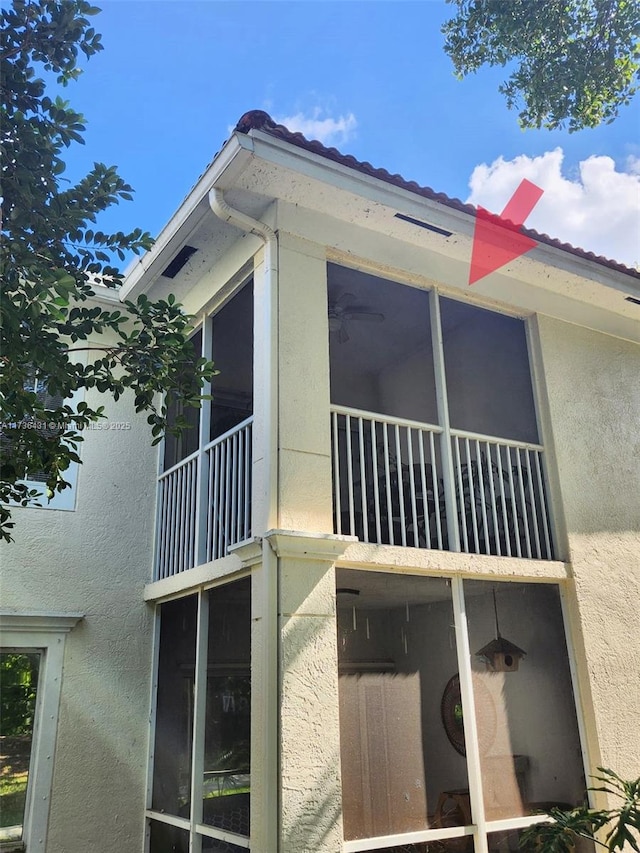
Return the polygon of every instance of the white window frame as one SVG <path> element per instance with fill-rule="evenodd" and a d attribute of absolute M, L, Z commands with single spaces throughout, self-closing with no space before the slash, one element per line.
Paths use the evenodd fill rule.
<path fill-rule="evenodd" d="M 196 794 L 200 789 L 204 766 L 205 720 L 208 665 L 209 604 L 207 594 L 211 590 L 226 586 L 250 577 L 251 573 L 245 570 L 220 577 L 213 582 L 185 589 L 182 594 L 159 599 L 156 604 L 154 632 L 153 673 L 151 696 L 149 751 L 147 770 L 147 787 L 145 853 L 150 853 L 150 829 L 151 821 L 183 829 L 189 836 L 189 850 L 193 853 L 200 853 L 203 838 L 225 841 L 239 849 L 250 849 L 252 837 L 241 835 L 206 824 L 202 821 L 202 799 Z M 161 605 L 177 598 L 197 595 L 197 604 L 193 701 L 194 713 L 191 754 L 190 800 L 194 805 L 188 818 L 183 818 L 153 809 L 153 793 L 157 700 L 159 667 L 161 620 Z M 253 668 L 250 676 L 253 680 Z"/>
<path fill-rule="evenodd" d="M 39 652 L 41 656 L 38 683 L 22 838 L 21 842 L 8 842 L 0 844 L 0 849 L 26 849 L 30 852 L 46 850 L 50 799 L 54 762 L 65 643 L 66 636 L 83 617 L 81 613 L 11 613 L 0 610 L 0 646 L 2 650 Z"/>
<path fill-rule="evenodd" d="M 28 504 L 26 508 L 71 511 L 75 511 L 77 483 L 79 463 L 71 462 L 64 475 L 70 486 L 61 492 L 55 492 L 51 499 L 47 499 L 45 483 L 27 479 L 24 482 L 30 490 L 39 490 L 42 494 L 38 499 L 40 506 L 33 503 Z M 78 403 L 84 399 L 84 389 L 79 388 L 63 402 L 75 409 Z"/>

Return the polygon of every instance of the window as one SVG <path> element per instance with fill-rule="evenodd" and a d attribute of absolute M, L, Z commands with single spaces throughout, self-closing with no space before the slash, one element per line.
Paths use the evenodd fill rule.
<path fill-rule="evenodd" d="M 168 407 L 167 416 L 167 424 L 174 424 L 179 416 L 183 417 L 189 425 L 180 436 L 175 436 L 167 432 L 164 439 L 164 470 L 167 470 L 198 449 L 201 410 L 193 407 L 184 407 L 180 401 L 175 401 Z M 190 338 L 193 346 L 195 361 L 202 356 L 202 344 L 203 334 L 201 328 Z"/>
<path fill-rule="evenodd" d="M 65 478 L 71 485 L 61 492 L 56 492 L 50 500 L 47 499 L 45 487 L 46 478 L 44 472 L 33 473 L 25 482 L 30 489 L 39 491 L 42 496 L 39 500 L 40 508 L 62 510 L 75 510 L 75 504 L 78 471 L 78 464 L 72 462 L 65 473 Z M 19 439 L 23 430 L 33 429 L 46 435 L 56 434 L 60 428 L 56 422 L 41 423 L 25 420 L 17 424 L 5 424 L 0 432 L 0 439 L 3 453 L 10 454 L 12 443 Z M 54 410 L 60 407 L 64 401 L 60 395 L 53 395 L 48 392 L 44 380 L 34 369 L 24 385 L 25 390 L 35 393 L 38 400 L 45 410 Z M 83 389 L 78 389 L 67 401 L 74 408 L 82 398 Z M 29 507 L 34 508 L 36 505 L 30 503 Z"/>
<path fill-rule="evenodd" d="M 584 800 L 586 786 L 558 588 L 553 585 L 421 577 L 339 569 L 337 573 L 338 649 L 343 810 L 345 851 L 404 849 L 406 844 L 432 842 L 437 850 L 473 851 L 478 842 L 492 853 L 517 850 L 518 830 L 536 821 L 532 816 L 553 806 L 572 807 Z M 510 645 L 493 643 L 500 636 Z"/>
<path fill-rule="evenodd" d="M 524 321 L 462 302 L 440 297 L 441 320 L 451 428 L 538 444 L 538 434 Z"/>
<path fill-rule="evenodd" d="M 426 423 L 437 423 L 438 419 L 430 327 L 429 294 L 425 291 L 330 264 L 328 269 L 331 399 L 333 404 Z"/>
<path fill-rule="evenodd" d="M 203 852 L 228 853 L 248 848 L 250 780 L 250 578 L 246 578 L 159 605 L 159 647 L 151 799 L 147 814 L 150 819 L 150 853 L 189 853 L 191 842 L 201 844 Z"/>
<path fill-rule="evenodd" d="M 355 408 L 401 419 L 437 425 L 441 414 L 437 407 L 436 378 L 429 292 L 329 263 L 328 268 L 328 294 L 331 389 L 331 402 L 337 406 Z M 538 434 L 525 327 L 523 320 L 438 295 L 439 329 L 442 338 L 445 375 L 438 378 L 446 385 L 449 418 L 452 429 L 525 442 L 538 443 Z"/>
<path fill-rule="evenodd" d="M 12 849 L 30 848 L 30 841 L 35 839 L 45 849 L 61 682 L 65 637 L 82 616 L 78 614 L 67 615 L 25 614 L 0 614 L 0 663 L 2 679 L 2 715 L 0 735 L 5 770 L 0 785 L 0 842 Z"/>
<path fill-rule="evenodd" d="M 0 841 L 22 841 L 27 793 L 30 772 L 31 756 L 40 664 L 40 652 L 24 650 L 2 650 L 0 654 L 0 681 L 2 686 L 1 701 L 0 732 L 4 769 L 0 782 Z"/>

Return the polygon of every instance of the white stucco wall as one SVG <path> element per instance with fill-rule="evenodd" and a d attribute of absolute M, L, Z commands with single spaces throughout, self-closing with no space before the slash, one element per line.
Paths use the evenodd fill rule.
<path fill-rule="evenodd" d="M 592 696 L 591 743 L 592 759 L 631 779 L 640 773 L 640 725 L 637 711 L 640 701 L 640 616 L 638 606 L 640 595 L 640 374 L 640 347 L 630 342 L 540 316 L 538 324 L 540 345 L 567 537 L 567 546 L 575 583 L 575 644 L 579 656 L 583 649 L 586 657 L 580 669 L 584 690 Z"/>
<path fill-rule="evenodd" d="M 280 236 L 279 313 L 279 344 L 278 349 L 279 383 L 278 405 L 279 421 L 278 526 L 287 529 L 329 533 L 333 527 L 332 510 L 331 452 L 329 409 L 329 380 L 328 329 L 326 293 L 326 263 L 323 248 L 284 234 Z"/>
<path fill-rule="evenodd" d="M 85 617 L 67 636 L 46 853 L 118 853 L 142 850 L 151 661 L 152 611 L 143 601 L 143 586 L 151 577 L 156 458 L 146 423 L 126 400 L 115 405 L 88 391 L 86 402 L 105 405 L 110 422 L 131 423 L 131 430 L 87 430 L 81 453 L 83 464 L 79 470 L 75 512 L 32 508 L 15 510 L 15 542 L 1 547 L 2 609 L 18 611 L 81 612 Z"/>
<path fill-rule="evenodd" d="M 280 557 L 280 680 L 280 835 L 279 850 L 283 853 L 299 853 L 304 850 L 331 853 L 340 850 L 342 838 L 342 810 L 339 741 L 338 695 L 335 602 L 335 575 L 330 562 L 305 558 Z"/>

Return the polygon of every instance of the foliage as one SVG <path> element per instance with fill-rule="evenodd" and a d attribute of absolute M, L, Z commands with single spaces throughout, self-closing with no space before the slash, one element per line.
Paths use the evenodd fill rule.
<path fill-rule="evenodd" d="M 35 501 L 38 493 L 21 482 L 29 478 L 43 479 L 49 496 L 68 487 L 64 472 L 77 461 L 82 429 L 104 416 L 104 407 L 68 401 L 78 389 L 96 389 L 116 400 L 130 388 L 136 412 L 146 412 L 156 444 L 166 426 L 167 407 L 174 402 L 199 407 L 204 382 L 214 373 L 212 364 L 195 357 L 189 339 L 190 321 L 172 297 L 154 303 L 144 296 L 112 308 L 90 301 L 105 287 L 116 288 L 123 280 L 115 261 L 150 248 L 151 237 L 141 231 L 105 233 L 94 227 L 100 212 L 131 197 L 132 189 L 113 168 L 97 162 L 89 173 L 75 184 L 65 179 L 64 148 L 83 142 L 84 118 L 59 96 L 48 97 L 46 86 L 65 87 L 80 76 L 79 55 L 89 58 L 103 47 L 89 20 L 100 10 L 83 0 L 13 0 L 11 8 L 0 10 L 1 40 L 0 44 L 2 120 L 1 150 L 3 208 L 1 259 L 1 355 L 2 463 L 0 473 L 0 537 L 11 540 L 11 503 L 25 505 Z M 98 358 L 79 356 L 81 350 L 96 350 Z M 186 426 L 182 417 L 171 427 L 176 433 Z M 47 392 L 38 394 L 34 381 Z"/>
<path fill-rule="evenodd" d="M 576 836 L 591 840 L 611 853 L 623 850 L 628 843 L 630 849 L 640 852 L 640 797 L 640 778 L 632 781 L 624 780 L 611 770 L 599 767 L 599 775 L 594 777 L 600 785 L 589 790 L 606 793 L 615 803 L 609 810 L 594 810 L 582 806 L 569 811 L 553 809 L 549 812 L 554 822 L 533 825 L 522 834 L 521 847 L 526 850 L 538 849 L 547 853 L 573 853 Z"/>
<path fill-rule="evenodd" d="M 447 0 L 458 8 L 454 17 L 444 25 L 445 50 L 453 61 L 456 72 L 460 78 L 485 66 L 516 66 L 498 90 L 506 97 L 509 108 L 518 108 L 520 125 L 526 128 L 561 128 L 568 122 L 569 132 L 614 121 L 622 105 L 628 104 L 637 88 L 640 75 L 640 0 L 477 0 Z"/>
<path fill-rule="evenodd" d="M 26 772 L 18 775 L 10 774 L 0 776 L 0 828 L 18 826 L 22 825 L 25 813 L 28 774 Z M 7 847 L 3 844 L 3 849 L 16 851 L 25 849 L 21 845 L 17 847 Z"/>
<path fill-rule="evenodd" d="M 39 667 L 39 654 L 3 653 L 0 659 L 0 712 L 1 736 L 9 736 L 30 735 L 32 730 L 35 707 Z"/>

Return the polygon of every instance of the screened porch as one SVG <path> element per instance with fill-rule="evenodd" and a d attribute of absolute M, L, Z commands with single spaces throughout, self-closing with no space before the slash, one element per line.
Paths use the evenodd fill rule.
<path fill-rule="evenodd" d="M 538 559 L 553 559 L 554 553 L 543 446 L 539 441 L 525 324 L 522 320 L 346 268 L 329 265 L 332 465 L 335 533 L 357 536 L 363 542 Z"/>

